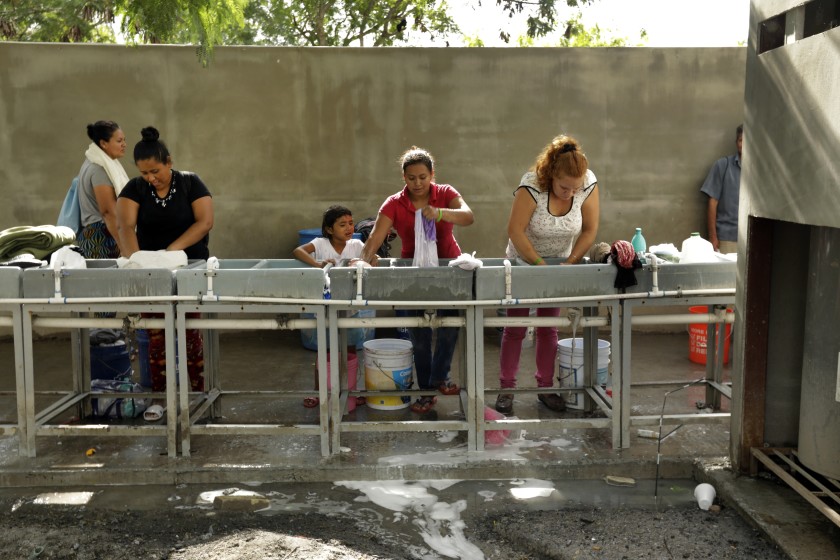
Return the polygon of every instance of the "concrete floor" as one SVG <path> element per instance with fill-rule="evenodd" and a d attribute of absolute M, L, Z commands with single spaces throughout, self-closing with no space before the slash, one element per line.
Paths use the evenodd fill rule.
<path fill-rule="evenodd" d="M 164 439 L 159 437 L 110 437 L 99 434 L 69 437 L 39 436 L 36 458 L 19 457 L 15 437 L 0 437 L 0 480 L 5 487 L 220 483 L 239 483 L 243 481 L 318 483 L 339 480 L 408 479 L 491 479 L 531 477 L 556 480 L 596 480 L 611 475 L 653 480 L 657 475 L 657 441 L 632 434 L 630 448 L 613 450 L 609 429 L 560 429 L 539 425 L 514 433 L 510 444 L 468 453 L 465 433 L 442 431 L 344 433 L 341 439 L 342 452 L 330 458 L 322 457 L 317 436 L 193 436 L 191 457 L 168 458 Z M 717 487 L 719 499 L 735 507 L 793 558 L 840 558 L 840 531 L 813 507 L 787 487 L 770 478 L 735 477 L 727 467 L 729 432 L 726 424 L 684 425 L 661 443 L 659 478 L 707 480 Z M 304 390 L 312 388 L 315 353 L 302 347 L 298 332 L 221 333 L 220 340 L 222 383 L 226 389 L 253 390 L 282 388 Z M 694 380 L 703 376 L 705 367 L 688 361 L 688 334 L 683 332 L 664 334 L 633 334 L 632 381 Z M 317 424 L 318 410 L 303 408 L 300 397 L 264 398 L 230 396 L 222 401 L 224 420 L 229 423 L 270 422 Z M 69 387 L 69 340 L 44 337 L 35 343 L 36 390 L 54 390 Z M 0 413 L 5 424 L 14 420 L 12 343 L 0 340 L 0 392 Z M 632 414 L 659 414 L 666 388 L 633 388 Z M 696 413 L 706 394 L 702 387 L 692 387 L 669 396 L 666 412 Z M 495 329 L 485 330 L 487 388 L 498 387 L 499 336 Z M 514 413 L 521 418 L 548 418 L 558 416 L 537 402 L 535 395 L 517 396 Z M 347 422 L 378 418 L 411 420 L 415 416 L 409 410 L 381 411 L 362 406 L 344 417 Z M 430 418 L 457 418 L 460 414 L 457 397 L 441 397 Z M 520 387 L 533 387 L 533 349 L 523 350 Z M 45 406 L 53 396 L 38 397 L 37 406 Z M 85 454 L 91 447 L 97 451 L 91 458 Z M 569 410 L 566 417 L 585 413 Z M 457 363 L 452 376 L 458 381 Z M 729 410 L 725 398 L 721 410 Z M 393 336 L 385 330 L 379 337 Z"/>

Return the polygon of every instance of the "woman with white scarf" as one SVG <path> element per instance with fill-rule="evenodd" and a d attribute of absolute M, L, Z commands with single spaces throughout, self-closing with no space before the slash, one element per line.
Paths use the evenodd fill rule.
<path fill-rule="evenodd" d="M 126 148 L 125 136 L 118 124 L 112 121 L 99 121 L 87 125 L 87 134 L 92 141 L 85 153 L 85 160 L 79 172 L 79 201 L 82 229 L 76 240 L 85 258 L 116 258 L 120 256 L 116 210 L 117 196 L 128 181 L 128 176 L 118 159 L 124 156 Z"/>

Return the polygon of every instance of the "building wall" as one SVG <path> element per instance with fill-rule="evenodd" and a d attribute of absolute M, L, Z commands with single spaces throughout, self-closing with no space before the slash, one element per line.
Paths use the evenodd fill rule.
<path fill-rule="evenodd" d="M 765 218 L 823 226 L 840 227 L 840 156 L 840 67 L 840 27 L 808 37 L 758 55 L 752 43 L 748 51 L 746 96 L 748 129 L 745 135 L 744 155 L 745 165 L 743 180 L 747 190 L 741 209 L 742 217 L 747 214 Z M 802 4 L 802 0 L 772 1 L 753 0 L 751 34 L 755 35 L 760 22 Z"/>
<path fill-rule="evenodd" d="M 733 369 L 732 463 L 742 470 L 748 470 L 750 447 L 766 445 L 800 447 L 800 459 L 816 471 L 840 460 L 837 446 L 823 446 L 831 451 L 820 457 L 809 455 L 803 443 L 828 442 L 840 425 L 840 398 L 826 380 L 836 381 L 840 340 L 836 335 L 836 297 L 826 296 L 837 283 L 837 253 L 832 246 L 840 236 L 840 110 L 837 100 L 840 93 L 840 27 L 805 37 L 805 11 L 817 4 L 800 0 L 752 0 L 745 92 L 745 135 L 739 223 L 739 255 L 737 288 L 736 357 Z M 759 53 L 762 23 L 787 12 L 783 46 Z"/>
<path fill-rule="evenodd" d="M 642 227 L 649 244 L 671 242 L 678 246 L 692 231 L 704 231 L 705 198 L 698 190 L 713 160 L 734 151 L 734 129 L 743 119 L 745 48 L 683 49 L 610 48 L 598 49 L 451 49 L 387 48 L 372 49 L 219 47 L 209 68 L 200 67 L 192 47 L 34 44 L 0 43 L 0 186 L 7 202 L 0 206 L 0 227 L 53 223 L 71 178 L 78 172 L 86 146 L 85 125 L 98 119 L 115 119 L 126 131 L 130 151 L 144 125 L 156 125 L 173 153 L 176 168 L 198 172 L 214 194 L 216 224 L 211 236 L 211 252 L 221 258 L 287 258 L 297 242 L 297 230 L 320 226 L 321 212 L 332 203 L 349 205 L 357 219 L 375 215 L 383 199 L 403 187 L 396 157 L 412 144 L 428 148 L 438 159 L 437 180 L 456 186 L 476 213 L 475 225 L 455 231 L 463 249 L 481 257 L 502 256 L 513 190 L 543 145 L 562 130 L 579 137 L 601 187 L 601 240 L 630 239 L 635 227 Z M 131 177 L 135 170 L 130 154 L 122 161 Z"/>

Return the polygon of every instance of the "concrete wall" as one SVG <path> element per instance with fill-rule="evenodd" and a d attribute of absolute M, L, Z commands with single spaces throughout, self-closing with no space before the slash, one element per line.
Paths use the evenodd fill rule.
<path fill-rule="evenodd" d="M 413 144 L 428 148 L 438 159 L 437 180 L 455 185 L 476 213 L 475 225 L 455 231 L 463 249 L 485 257 L 503 255 L 512 192 L 542 146 L 561 130 L 579 137 L 602 189 L 600 240 L 630 239 L 636 226 L 643 227 L 648 243 L 680 242 L 693 231 L 704 231 L 705 198 L 698 190 L 713 160 L 734 151 L 734 127 L 743 120 L 745 48 L 695 49 L 457 49 L 219 48 L 209 69 L 200 66 L 191 47 L 157 46 L 141 47 L 0 43 L 0 188 L 7 198 L 0 208 L 0 228 L 53 222 L 70 181 L 78 171 L 87 142 L 84 125 L 98 119 L 116 119 L 127 133 L 130 151 L 143 125 L 157 125 L 173 153 L 177 168 L 198 172 L 214 194 L 216 225 L 211 235 L 211 252 L 222 258 L 245 257 L 287 258 L 297 242 L 297 230 L 319 226 L 322 212 L 331 203 L 348 204 L 357 219 L 375 215 L 383 199 L 403 186 L 395 158 Z M 130 176 L 136 171 L 129 155 L 122 161 Z"/>

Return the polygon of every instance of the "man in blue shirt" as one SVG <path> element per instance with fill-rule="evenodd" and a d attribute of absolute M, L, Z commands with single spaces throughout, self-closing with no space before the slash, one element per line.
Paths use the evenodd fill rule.
<path fill-rule="evenodd" d="M 732 253 L 737 252 L 737 241 L 740 176 L 741 172 L 741 158 L 743 139 L 743 125 L 739 125 L 736 130 L 736 140 L 737 154 L 732 155 L 718 159 L 712 167 L 700 191 L 708 195 L 707 220 L 709 239 L 715 249 L 723 253 Z"/>

